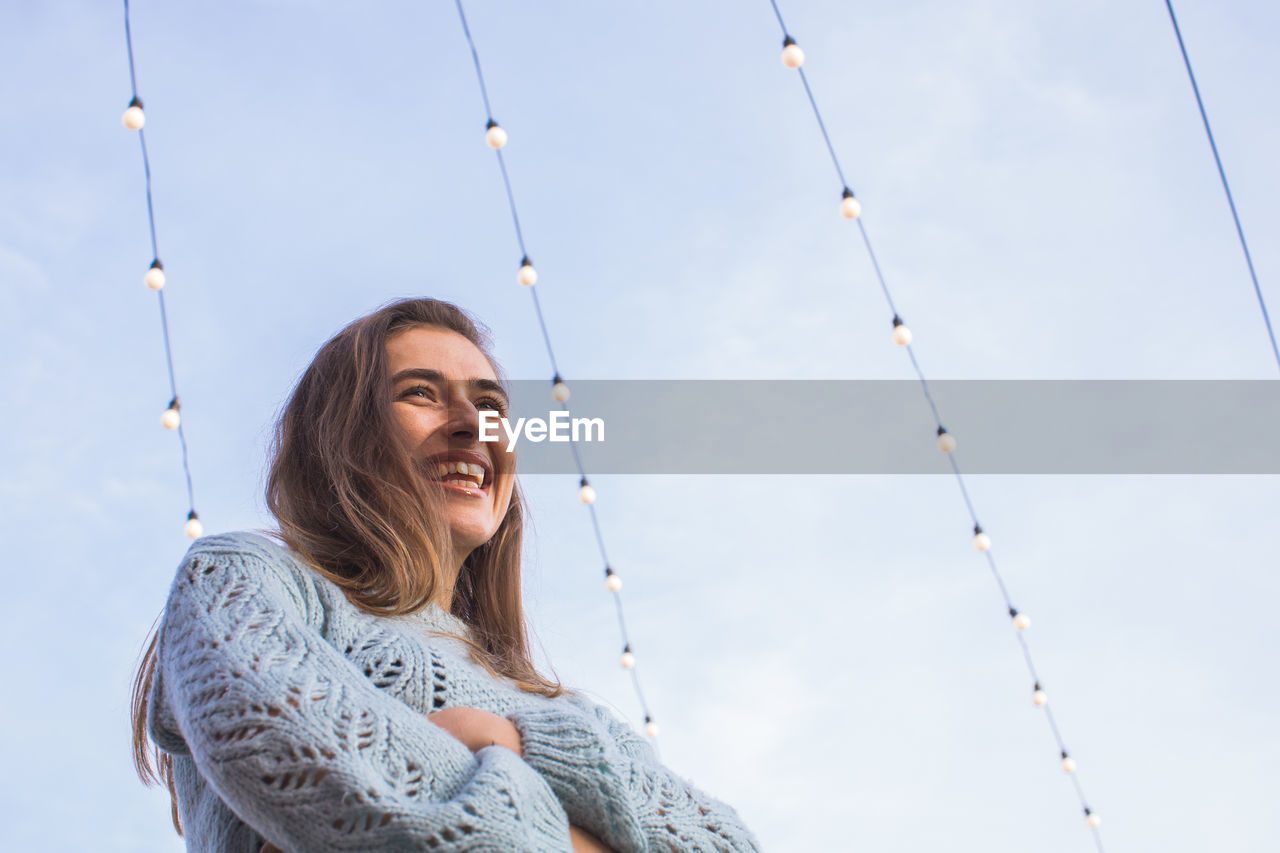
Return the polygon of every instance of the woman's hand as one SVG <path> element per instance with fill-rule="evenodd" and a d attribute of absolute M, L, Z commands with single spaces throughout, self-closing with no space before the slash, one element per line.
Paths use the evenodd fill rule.
<path fill-rule="evenodd" d="M 427 714 L 427 720 L 444 729 L 474 752 L 491 745 L 500 745 L 508 748 L 523 757 L 523 744 L 521 736 L 513 723 L 505 717 L 473 707 L 454 707 Z"/>
<path fill-rule="evenodd" d="M 523 757 L 523 742 L 518 730 L 508 718 L 472 707 L 455 707 L 427 714 L 427 720 L 443 728 L 474 752 L 493 744 L 505 746 Z M 574 825 L 570 825 L 570 835 L 574 853 L 614 853 L 611 849 L 603 845 L 598 839 Z"/>
<path fill-rule="evenodd" d="M 614 852 L 593 836 L 574 825 L 570 825 L 570 836 L 574 853 L 612 853 Z"/>

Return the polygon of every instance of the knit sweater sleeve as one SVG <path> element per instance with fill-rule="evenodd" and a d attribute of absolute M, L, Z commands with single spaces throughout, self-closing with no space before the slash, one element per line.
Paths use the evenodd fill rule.
<path fill-rule="evenodd" d="M 512 750 L 496 745 L 475 752 L 403 702 L 382 692 L 319 632 L 325 615 L 315 581 L 255 546 L 239 549 L 234 534 L 198 540 L 179 568 L 164 613 L 150 716 L 150 730 L 162 748 L 190 753 L 199 772 L 238 817 L 286 853 L 366 850 L 411 851 L 515 850 L 564 852 L 571 849 L 567 816 L 547 782 Z"/>
<path fill-rule="evenodd" d="M 572 823 L 592 833 L 616 853 L 640 853 L 644 851 L 720 851 L 724 853 L 759 853 L 759 842 L 732 807 L 702 791 L 661 764 L 650 743 L 603 706 L 569 692 L 568 705 L 527 708 L 507 715 L 523 738 L 523 758 L 552 784 Z"/>

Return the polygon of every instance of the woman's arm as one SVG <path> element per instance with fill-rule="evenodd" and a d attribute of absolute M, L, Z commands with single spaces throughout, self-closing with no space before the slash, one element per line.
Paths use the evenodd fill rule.
<path fill-rule="evenodd" d="M 426 716 L 429 721 L 443 728 L 469 748 L 474 751 L 489 745 L 505 746 L 523 757 L 523 746 L 520 734 L 509 719 L 484 710 L 472 707 L 459 706 L 431 713 Z M 596 838 L 575 825 L 570 825 L 570 834 L 574 853 L 614 853 Z M 265 849 L 261 853 L 276 853 Z"/>
<path fill-rule="evenodd" d="M 568 694 L 573 708 L 549 707 L 525 709 L 507 715 L 521 735 L 524 760 L 541 773 L 557 793 L 572 823 L 589 831 L 618 853 L 638 853 L 649 850 L 759 852 L 759 843 L 733 808 L 704 792 L 660 764 L 650 744 L 604 707 L 577 695 Z"/>
<path fill-rule="evenodd" d="M 597 839 L 574 826 L 570 826 L 570 836 L 574 853 L 613 853 L 601 844 Z M 284 853 L 278 848 L 268 843 L 261 848 L 260 853 Z"/>
<path fill-rule="evenodd" d="M 314 583 L 258 546 L 231 535 L 204 538 L 192 546 L 178 571 L 165 609 L 151 709 L 151 732 L 164 749 L 190 751 L 200 772 L 230 808 L 272 844 L 289 851 L 425 849 L 444 851 L 478 848 L 562 853 L 572 848 L 567 816 L 547 782 L 514 752 L 498 745 L 472 751 L 404 703 L 380 691 L 310 623 L 324 618 Z"/>

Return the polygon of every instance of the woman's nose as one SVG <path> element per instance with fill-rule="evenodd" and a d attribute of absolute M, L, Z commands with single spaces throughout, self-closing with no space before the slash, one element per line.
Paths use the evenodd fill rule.
<path fill-rule="evenodd" d="M 478 410 L 471 402 L 464 397 L 451 399 L 449 406 L 447 428 L 450 438 L 464 438 L 474 440 L 478 435 Z"/>

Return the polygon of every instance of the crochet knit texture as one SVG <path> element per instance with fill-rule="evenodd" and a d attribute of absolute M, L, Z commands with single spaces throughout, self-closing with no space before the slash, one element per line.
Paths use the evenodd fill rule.
<path fill-rule="evenodd" d="M 173 756 L 180 815 L 188 850 L 257 853 L 266 840 L 288 853 L 327 851 L 572 851 L 568 825 L 580 826 L 614 851 L 759 851 L 758 842 L 733 809 L 662 766 L 648 742 L 604 707 L 572 692 L 553 699 L 521 690 L 507 678 L 496 679 L 470 658 L 465 644 L 434 631 L 472 636 L 465 622 L 434 604 L 408 617 L 377 617 L 358 610 L 338 587 L 302 562 L 293 552 L 264 535 L 242 531 L 201 538 L 192 545 L 176 574 L 162 619 L 156 671 L 148 708 L 148 727 L 155 742 Z M 523 738 L 524 756 L 497 744 L 472 751 L 425 715 L 458 705 L 478 708 L 510 718 Z"/>

